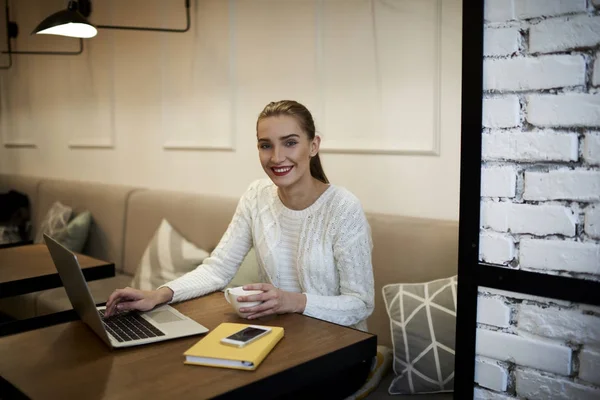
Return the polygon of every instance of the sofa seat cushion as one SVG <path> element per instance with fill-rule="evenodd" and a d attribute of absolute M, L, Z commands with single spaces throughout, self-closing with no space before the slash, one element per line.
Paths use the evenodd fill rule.
<path fill-rule="evenodd" d="M 21 295 L 8 297 L 0 299 L 0 313 L 15 319 L 21 320 L 31 318 L 36 316 L 36 299 L 41 292 L 34 292 Z"/>
<path fill-rule="evenodd" d="M 389 395 L 388 390 L 395 376 L 391 370 L 382 380 L 375 390 L 366 397 L 366 400 L 381 400 L 385 399 L 392 400 L 453 400 L 453 393 L 445 393 L 425 394 Z"/>
<path fill-rule="evenodd" d="M 37 315 L 44 315 L 66 310 L 73 309 L 63 286 L 53 289 L 44 291 L 39 294 L 36 305 Z M 125 287 L 130 284 L 132 277 L 129 275 L 117 273 L 115 277 L 87 282 L 96 304 L 101 303 L 106 301 L 112 292 L 116 289 Z"/>

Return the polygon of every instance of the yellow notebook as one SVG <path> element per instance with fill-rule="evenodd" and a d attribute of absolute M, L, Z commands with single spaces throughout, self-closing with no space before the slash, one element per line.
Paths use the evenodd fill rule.
<path fill-rule="evenodd" d="M 249 326 L 248 324 L 228 323 L 222 323 L 184 353 L 185 359 L 184 364 L 211 366 L 216 367 L 249 370 L 255 370 L 274 347 L 284 336 L 284 328 L 269 326 L 272 330 L 267 334 L 241 348 L 220 343 L 220 340 L 240 330 Z"/>

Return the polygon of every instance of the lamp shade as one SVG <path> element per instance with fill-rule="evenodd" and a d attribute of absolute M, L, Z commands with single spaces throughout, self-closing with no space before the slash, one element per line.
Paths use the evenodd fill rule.
<path fill-rule="evenodd" d="M 31 34 L 48 34 L 65 36 L 79 38 L 90 38 L 96 36 L 97 30 L 93 25 L 89 23 L 85 17 L 75 10 L 67 9 L 55 13 L 43 20 L 35 29 Z"/>

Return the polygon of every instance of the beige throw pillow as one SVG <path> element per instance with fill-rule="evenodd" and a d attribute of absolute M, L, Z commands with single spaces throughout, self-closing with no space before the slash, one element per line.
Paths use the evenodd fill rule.
<path fill-rule="evenodd" d="M 166 283 L 177 278 L 194 269 L 202 263 L 204 259 L 210 256 L 208 252 L 199 248 L 184 238 L 171 226 L 167 220 L 163 219 L 158 229 L 148 245 L 143 255 L 131 284 L 132 287 L 143 290 L 153 290 Z"/>
<path fill-rule="evenodd" d="M 384 286 L 382 290 L 387 312 L 390 319 L 394 357 L 393 367 L 395 376 L 389 388 L 389 394 L 405 394 L 449 392 L 454 390 L 454 365 L 455 349 L 457 276 L 453 277 L 415 284 L 391 284 Z"/>

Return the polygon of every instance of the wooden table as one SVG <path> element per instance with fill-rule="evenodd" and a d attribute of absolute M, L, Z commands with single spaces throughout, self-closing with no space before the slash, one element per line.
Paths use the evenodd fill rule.
<path fill-rule="evenodd" d="M 45 243 L 20 246 L 0 249 L 0 298 L 18 295 L 63 286 Z M 115 264 L 79 254 L 77 256 L 86 280 L 91 281 L 115 276 Z"/>
<path fill-rule="evenodd" d="M 228 398 L 263 399 L 279 397 L 289 398 L 290 393 L 310 383 L 374 356 L 376 352 L 376 336 L 371 334 L 297 314 L 286 314 L 264 318 L 253 323 L 284 327 L 285 335 L 255 372 L 183 364 L 183 352 L 203 337 L 201 335 L 131 348 L 111 351 L 82 321 L 76 321 L 0 338 L 0 375 L 31 399 L 122 399 L 167 398 L 179 399 Z M 175 305 L 177 309 L 212 330 L 222 322 L 249 322 L 238 317 L 224 298 L 221 292 Z"/>

